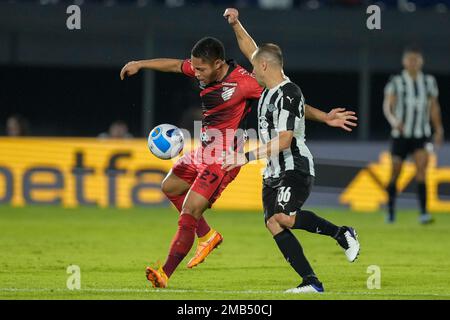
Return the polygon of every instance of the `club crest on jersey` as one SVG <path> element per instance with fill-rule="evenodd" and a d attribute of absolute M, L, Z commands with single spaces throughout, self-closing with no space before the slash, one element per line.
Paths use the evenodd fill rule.
<path fill-rule="evenodd" d="M 276 106 L 273 104 L 269 104 L 268 107 L 267 106 L 269 112 L 272 112 L 276 110 Z"/>
<path fill-rule="evenodd" d="M 261 116 L 259 119 L 260 128 L 263 129 L 267 129 L 269 125 L 267 121 L 267 118 L 265 116 Z"/>
<path fill-rule="evenodd" d="M 228 101 L 232 96 L 234 93 L 236 88 L 234 87 L 223 87 L 223 93 L 221 95 L 224 101 Z"/>

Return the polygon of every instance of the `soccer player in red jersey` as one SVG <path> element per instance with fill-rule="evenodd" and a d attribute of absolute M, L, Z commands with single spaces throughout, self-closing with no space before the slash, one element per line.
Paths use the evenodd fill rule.
<path fill-rule="evenodd" d="M 225 60 L 225 51 L 221 41 L 211 37 L 206 37 L 197 42 L 191 52 L 191 59 L 182 60 L 172 59 L 156 59 L 130 62 L 123 67 L 120 74 L 121 78 L 135 74 L 143 68 L 166 72 L 173 72 L 182 73 L 189 77 L 197 79 L 202 90 L 200 94 L 203 109 L 202 130 L 202 146 L 181 157 L 162 183 L 162 190 L 176 207 L 180 213 L 178 230 L 172 242 L 166 263 L 158 268 L 147 268 L 147 277 L 152 283 L 154 287 L 166 287 L 168 279 L 190 250 L 197 234 L 199 241 L 195 256 L 187 263 L 190 269 L 204 260 L 209 253 L 222 242 L 222 236 L 208 225 L 202 214 L 207 209 L 214 203 L 229 183 L 237 176 L 239 169 L 228 172 L 222 169 L 217 159 L 224 156 L 227 150 L 236 144 L 235 134 L 229 134 L 236 131 L 242 124 L 246 116 L 250 110 L 248 102 L 252 99 L 258 99 L 262 89 L 251 74 L 231 60 Z"/>

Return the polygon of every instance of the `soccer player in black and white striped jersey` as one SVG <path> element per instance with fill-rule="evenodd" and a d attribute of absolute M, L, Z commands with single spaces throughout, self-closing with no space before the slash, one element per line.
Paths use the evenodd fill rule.
<path fill-rule="evenodd" d="M 396 183 L 401 171 L 403 162 L 409 154 L 413 156 L 416 167 L 417 192 L 420 206 L 420 213 L 419 221 L 423 224 L 433 222 L 431 215 L 427 213 L 426 198 L 426 169 L 428 162 L 428 152 L 425 147 L 432 135 L 430 120 L 434 130 L 434 141 L 436 146 L 441 146 L 443 139 L 443 128 L 440 107 L 438 100 L 438 88 L 434 76 L 422 73 L 423 56 L 419 48 L 413 47 L 404 49 L 403 58 L 404 69 L 400 74 L 392 76 L 385 88 L 385 95 L 383 107 L 385 115 L 392 128 L 391 132 L 392 140 L 391 154 L 392 158 L 392 172 L 390 182 L 387 188 L 389 197 L 388 204 L 388 211 L 386 222 L 391 223 L 395 222 L 395 202 L 397 195 Z"/>
<path fill-rule="evenodd" d="M 304 254 L 301 244 L 289 229 L 300 229 L 334 238 L 343 249 L 348 260 L 352 263 L 357 258 L 360 246 L 354 229 L 346 226 L 339 227 L 310 211 L 301 209 L 311 191 L 315 175 L 312 156 L 305 143 L 305 118 L 312 119 L 351 131 L 350 126 L 357 125 L 351 120 L 356 120 L 352 112 L 339 112 L 333 111 L 328 114 L 306 105 L 300 88 L 284 76 L 282 50 L 275 44 L 264 44 L 258 47 L 242 26 L 238 20 L 238 13 L 236 9 L 227 9 L 224 15 L 235 31 L 240 49 L 252 63 L 256 79 L 261 86 L 265 87 L 258 104 L 258 111 L 260 147 L 244 154 L 232 152 L 225 157 L 223 168 L 230 170 L 256 159 L 267 158 L 268 162 L 263 176 L 263 202 L 266 225 L 283 255 L 302 279 L 302 283 L 297 287 L 286 291 L 290 293 L 324 292 L 323 287 Z M 333 119 L 330 123 L 329 118 Z"/>

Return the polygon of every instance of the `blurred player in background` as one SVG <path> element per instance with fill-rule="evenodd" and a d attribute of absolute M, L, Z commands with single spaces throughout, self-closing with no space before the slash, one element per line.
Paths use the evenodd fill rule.
<path fill-rule="evenodd" d="M 30 134 L 28 121 L 23 116 L 18 114 L 15 114 L 8 117 L 6 123 L 6 135 L 9 136 L 13 137 L 26 136 Z"/>
<path fill-rule="evenodd" d="M 238 20 L 238 11 L 234 9 L 227 9 L 224 14 L 236 34 L 240 49 L 252 63 L 257 81 L 265 87 L 258 104 L 259 139 L 261 143 L 258 148 L 246 153 L 231 153 L 227 155 L 223 167 L 229 171 L 255 160 L 267 157 L 267 165 L 263 175 L 263 201 L 265 222 L 282 254 L 302 279 L 302 283 L 295 288 L 286 291 L 290 293 L 310 293 L 323 292 L 324 288 L 309 263 L 299 242 L 289 229 L 301 229 L 306 231 L 331 237 L 343 248 L 348 261 L 353 262 L 358 256 L 360 247 L 355 229 L 345 226 L 339 227 L 310 211 L 301 209 L 311 191 L 315 176 L 313 158 L 305 143 L 305 107 L 304 98 L 299 87 L 288 79 L 283 73 L 283 59 L 281 49 L 275 44 L 263 44 L 259 48 Z M 356 126 L 354 112 L 346 112 L 344 119 L 335 119 L 335 126 L 351 131 L 350 126 Z M 326 117 L 326 113 L 317 113 L 318 118 Z"/>
<path fill-rule="evenodd" d="M 416 47 L 409 47 L 404 50 L 403 57 L 403 71 L 399 74 L 391 77 L 385 88 L 385 96 L 383 106 L 385 116 L 392 128 L 391 132 L 392 140 L 391 152 L 392 158 L 392 174 L 387 190 L 389 196 L 386 223 L 393 223 L 395 219 L 395 205 L 397 194 L 396 182 L 401 172 L 403 162 L 409 155 L 413 156 L 416 168 L 417 193 L 420 206 L 420 214 L 419 219 L 420 223 L 425 224 L 432 222 L 432 217 L 427 211 L 426 170 L 429 156 L 426 146 L 432 136 L 431 123 L 434 130 L 434 141 L 436 148 L 442 144 L 444 135 L 440 107 L 438 100 L 438 88 L 435 78 L 431 75 L 422 73 L 423 57 L 421 50 Z"/>
<path fill-rule="evenodd" d="M 98 138 L 107 139 L 124 139 L 133 138 L 133 136 L 129 131 L 128 126 L 126 122 L 122 120 L 119 120 L 112 122 L 107 132 L 104 132 L 98 135 Z"/>

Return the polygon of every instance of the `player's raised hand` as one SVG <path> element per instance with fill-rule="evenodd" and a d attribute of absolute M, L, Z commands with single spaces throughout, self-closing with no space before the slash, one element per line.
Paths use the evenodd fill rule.
<path fill-rule="evenodd" d="M 227 8 L 224 13 L 223 16 L 227 19 L 229 24 L 231 25 L 235 24 L 238 20 L 239 14 L 238 10 L 234 8 Z"/>
<path fill-rule="evenodd" d="M 349 132 L 353 131 L 351 127 L 356 127 L 357 125 L 356 120 L 357 122 L 357 117 L 355 116 L 355 112 L 351 111 L 346 111 L 346 109 L 344 108 L 333 108 L 327 115 L 325 123 L 330 126 L 333 127 L 339 127 Z"/>
<path fill-rule="evenodd" d="M 120 73 L 120 77 L 122 81 L 125 77 L 126 76 L 131 76 L 135 74 L 140 70 L 140 66 L 138 62 L 136 61 L 130 61 L 123 67 Z"/>
<path fill-rule="evenodd" d="M 393 128 L 397 130 L 402 134 L 404 129 L 404 126 L 402 122 L 398 121 L 394 127 Z"/>

